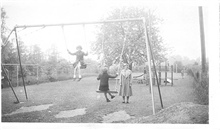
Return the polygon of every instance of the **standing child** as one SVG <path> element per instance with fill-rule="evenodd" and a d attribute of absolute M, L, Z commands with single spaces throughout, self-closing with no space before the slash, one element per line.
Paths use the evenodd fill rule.
<path fill-rule="evenodd" d="M 73 78 L 75 81 L 76 77 L 76 72 L 78 69 L 78 77 L 80 81 L 81 79 L 82 78 L 80 69 L 86 68 L 86 64 L 84 62 L 84 56 L 87 56 L 88 55 L 88 51 L 87 53 L 84 53 L 82 50 L 82 45 L 81 47 L 80 45 L 76 47 L 76 51 L 77 50 L 75 53 L 71 53 L 67 48 L 67 50 L 70 55 L 76 55 L 76 60 L 73 65 L 74 69 L 74 73 Z"/>
<path fill-rule="evenodd" d="M 129 70 L 129 68 L 128 64 L 125 63 L 123 66 L 123 68 L 121 72 L 120 79 L 120 85 L 119 96 L 122 96 L 123 100 L 123 102 L 121 103 L 125 103 L 125 96 L 127 100 L 126 104 L 127 103 L 129 103 L 129 97 L 133 95 L 132 92 L 132 72 L 133 71 Z"/>
<path fill-rule="evenodd" d="M 109 91 L 109 82 L 108 84 L 109 78 L 116 78 L 118 74 L 117 74 L 114 76 L 108 74 L 108 70 L 105 66 L 105 68 L 103 68 L 101 75 L 100 73 L 97 79 L 98 80 L 100 80 L 99 90 L 103 92 L 104 92 L 104 96 L 105 96 L 107 102 L 111 102 L 110 101 L 107 96 L 107 92 L 111 97 L 112 100 L 115 96 L 111 95 L 111 93 Z"/>

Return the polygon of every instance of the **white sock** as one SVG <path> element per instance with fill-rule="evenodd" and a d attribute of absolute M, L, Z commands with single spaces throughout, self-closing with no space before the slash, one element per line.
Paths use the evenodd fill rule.
<path fill-rule="evenodd" d="M 82 78 L 81 74 L 80 76 L 79 74 L 79 78 Z"/>
<path fill-rule="evenodd" d="M 74 75 L 73 78 L 76 78 L 76 75 Z"/>

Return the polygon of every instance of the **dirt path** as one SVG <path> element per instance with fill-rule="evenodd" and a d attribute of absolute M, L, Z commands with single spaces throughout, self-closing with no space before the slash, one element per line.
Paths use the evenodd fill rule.
<path fill-rule="evenodd" d="M 135 95 L 130 98 L 130 104 L 123 104 L 121 97 L 117 96 L 112 100 L 108 104 L 105 100 L 103 94 L 99 94 L 95 92 L 97 88 L 98 84 L 95 77 L 88 77 L 83 79 L 79 82 L 72 81 L 72 80 L 57 82 L 41 84 L 39 85 L 27 86 L 27 90 L 29 99 L 27 102 L 25 99 L 23 87 L 16 87 L 15 90 L 21 102 L 25 102 L 18 104 L 13 104 L 15 98 L 13 94 L 9 88 L 5 89 L 2 89 L 2 121 L 5 122 L 63 122 L 86 123 L 102 123 L 104 119 L 108 119 L 108 115 L 112 115 L 112 118 L 117 117 L 117 121 L 116 119 L 115 122 L 120 121 L 120 117 L 119 117 L 113 113 L 123 113 L 127 117 L 133 118 L 145 116 L 148 116 L 152 114 L 152 109 L 151 96 L 149 92 L 149 87 L 142 84 L 133 83 L 133 94 Z M 183 79 L 179 79 L 174 81 L 174 86 L 161 86 L 161 91 L 163 102 L 164 108 L 176 103 L 183 102 L 193 102 L 194 100 L 192 84 L 192 80 L 190 76 Z M 44 105 L 48 104 L 52 104 L 49 108 L 38 111 L 24 112 L 23 110 L 35 106 Z M 155 107 L 157 113 L 161 108 L 158 93 L 156 85 L 154 88 Z M 113 90 L 115 84 L 113 79 L 110 83 Z M 22 111 L 21 113 L 14 111 Z M 69 116 L 65 118 L 65 114 Z M 71 114 L 75 116 L 70 117 Z M 12 112 L 17 114 L 11 114 Z M 74 113 L 75 111 L 79 114 Z"/>

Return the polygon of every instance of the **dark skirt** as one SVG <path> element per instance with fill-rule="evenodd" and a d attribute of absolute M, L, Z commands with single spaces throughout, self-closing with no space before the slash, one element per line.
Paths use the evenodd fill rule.
<path fill-rule="evenodd" d="M 80 69 L 84 69 L 88 66 L 83 62 L 85 61 L 78 61 L 77 61 L 73 63 L 73 67 L 75 68 L 79 62 L 80 62 L 80 66 L 81 64 Z"/>
<path fill-rule="evenodd" d="M 109 91 L 109 86 L 107 85 L 100 85 L 99 88 L 99 90 L 105 92 Z"/>

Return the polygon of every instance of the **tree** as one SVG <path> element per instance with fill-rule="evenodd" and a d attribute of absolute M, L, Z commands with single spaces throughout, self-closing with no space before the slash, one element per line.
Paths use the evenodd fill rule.
<path fill-rule="evenodd" d="M 1 63 L 16 63 L 16 51 L 14 47 L 13 48 L 13 43 L 9 41 L 8 40 L 7 44 L 4 43 L 7 38 L 6 33 L 10 31 L 9 30 L 6 25 L 6 21 L 7 17 L 6 12 L 2 6 L 1 11 L 1 42 L 2 40 L 1 49 Z M 8 66 L 7 68 L 9 71 L 13 71 L 14 69 L 14 67 L 12 66 Z"/>
<path fill-rule="evenodd" d="M 97 41 L 93 43 L 92 48 L 95 54 L 99 55 L 104 54 L 104 58 L 105 62 L 109 67 L 114 62 L 118 62 L 120 58 L 121 53 L 123 53 L 122 56 L 123 62 L 131 63 L 134 62 L 139 65 L 145 63 L 147 60 L 147 56 L 145 40 L 143 25 L 141 22 L 136 22 L 124 22 L 123 23 L 119 22 L 105 24 L 101 26 L 100 30 L 97 34 Z M 131 7 L 125 7 L 119 8 L 114 9 L 106 19 L 107 20 L 121 19 L 145 17 L 147 24 L 148 31 L 150 38 L 153 52 L 155 60 L 159 63 L 159 62 L 164 61 L 165 57 L 165 53 L 166 49 L 162 44 L 162 38 L 158 35 L 159 30 L 157 26 L 156 26 L 161 20 L 152 14 L 153 13 L 149 14 L 147 9 L 143 8 Z M 122 51 L 123 45 L 125 45 L 124 53 Z M 149 18 L 151 22 L 151 28 L 149 25 Z M 150 33 L 149 31 L 150 28 Z"/>
<path fill-rule="evenodd" d="M 7 15 L 6 17 L 6 12 L 2 6 L 1 9 L 1 36 L 2 44 L 4 44 L 2 43 L 6 40 L 6 36 L 5 36 L 8 29 L 6 26 L 6 21 Z M 4 45 L 2 45 L 0 45 L 2 46 Z"/>
<path fill-rule="evenodd" d="M 1 62 L 4 63 L 15 63 L 16 59 L 16 52 L 15 48 L 14 48 L 12 43 L 10 41 L 5 45 L 3 45 L 5 40 L 6 40 L 7 37 L 6 34 L 9 30 L 6 25 L 6 19 L 7 17 L 6 12 L 3 7 L 2 9 L 1 7 L 1 38 L 2 42 L 1 47 Z"/>
<path fill-rule="evenodd" d="M 48 51 L 48 59 L 46 63 L 45 64 L 45 71 L 44 71 L 50 81 L 55 81 L 55 80 L 57 76 L 57 72 L 59 57 L 59 53 L 57 49 L 57 46 L 54 44 L 53 43 L 51 47 Z"/>
<path fill-rule="evenodd" d="M 177 72 L 181 72 L 182 69 L 184 69 L 184 67 L 181 61 L 176 61 L 175 60 L 174 65 L 177 65 Z"/>
<path fill-rule="evenodd" d="M 37 44 L 30 46 L 29 50 L 28 59 L 28 63 L 33 64 L 41 64 L 39 63 L 43 62 L 44 58 L 43 60 L 44 55 L 39 45 L 40 44 Z"/>

